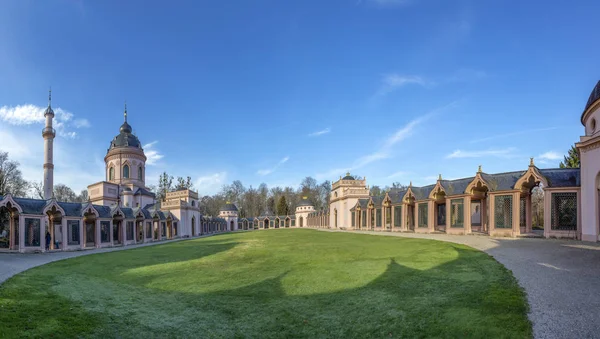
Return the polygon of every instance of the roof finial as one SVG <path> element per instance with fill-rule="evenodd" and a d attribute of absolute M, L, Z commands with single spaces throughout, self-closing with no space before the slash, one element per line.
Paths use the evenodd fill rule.
<path fill-rule="evenodd" d="M 532 157 L 530 158 L 530 162 L 529 166 L 535 166 L 534 163 L 534 158 Z"/>
<path fill-rule="evenodd" d="M 127 104 L 125 100 L 124 109 L 124 121 L 127 122 Z"/>
<path fill-rule="evenodd" d="M 440 181 L 442 180 L 442 176 L 440 173 L 438 179 Z"/>
<path fill-rule="evenodd" d="M 478 167 L 478 173 L 482 173 L 482 167 L 480 164 Z"/>
<path fill-rule="evenodd" d="M 409 187 L 412 187 L 412 179 L 409 184 Z"/>
<path fill-rule="evenodd" d="M 50 85 L 49 92 L 49 98 L 48 107 L 51 107 L 51 87 Z"/>

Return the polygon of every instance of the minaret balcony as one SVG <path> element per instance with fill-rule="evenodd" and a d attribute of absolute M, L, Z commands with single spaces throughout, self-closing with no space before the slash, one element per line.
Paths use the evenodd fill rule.
<path fill-rule="evenodd" d="M 50 127 L 45 127 L 42 131 L 43 138 L 44 137 L 51 136 L 53 138 L 55 137 L 56 133 L 55 129 Z"/>

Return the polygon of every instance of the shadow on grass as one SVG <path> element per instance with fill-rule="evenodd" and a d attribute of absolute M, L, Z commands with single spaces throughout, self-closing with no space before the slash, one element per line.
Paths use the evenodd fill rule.
<path fill-rule="evenodd" d="M 146 276 L 127 290 L 114 290 L 121 285 L 107 286 L 109 294 L 94 298 L 94 291 L 100 291 L 99 286 L 91 286 L 90 298 L 79 298 L 74 302 L 52 291 L 57 281 L 54 275 L 67 267 L 85 275 L 103 276 L 92 268 L 97 260 L 105 261 L 112 253 L 75 259 L 54 264 L 48 273 L 38 274 L 33 270 L 12 279 L 0 289 L 0 324 L 0 337 L 76 337 L 88 335 L 98 337 L 259 337 L 263 338 L 322 337 L 364 338 L 371 337 L 531 337 L 531 326 L 526 318 L 527 309 L 524 295 L 509 272 L 485 254 L 459 245 L 447 244 L 459 254 L 456 259 L 425 270 L 409 268 L 390 258 L 385 271 L 363 286 L 328 293 L 289 295 L 285 288 L 293 268 L 287 267 L 276 276 L 246 286 L 205 293 L 196 293 L 173 290 L 159 291 L 145 287 L 160 279 L 161 274 Z M 143 248 L 119 253 L 119 261 L 110 268 L 123 273 L 130 269 L 166 263 L 187 262 L 227 251 L 239 244 L 235 239 L 219 238 L 205 239 L 200 246 L 192 241 L 155 246 L 148 254 Z M 86 304 L 94 301 L 102 307 Z"/>

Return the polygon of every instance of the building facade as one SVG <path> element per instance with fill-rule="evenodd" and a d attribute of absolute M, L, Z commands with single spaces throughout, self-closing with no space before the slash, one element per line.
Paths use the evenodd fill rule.
<path fill-rule="evenodd" d="M 302 199 L 291 215 L 277 216 L 269 210 L 256 217 L 239 218 L 237 206 L 227 203 L 215 217 L 200 214 L 198 193 L 190 190 L 166 192 L 161 202 L 146 186 L 146 157 L 140 141 L 127 121 L 127 110 L 125 106 L 124 122 L 110 144 L 105 157 L 105 179 L 88 186 L 89 201 L 85 203 L 57 202 L 53 197 L 53 112 L 50 99 L 45 113 L 43 178 L 45 199 L 28 199 L 10 195 L 0 196 L 0 210 L 8 214 L 7 226 L 0 236 L 0 250 L 24 252 L 54 250 L 70 250 L 118 246 L 183 237 L 194 237 L 217 232 L 278 228 L 301 227 L 426 233 L 473 234 L 514 237 L 531 234 L 533 225 L 532 194 L 537 187 L 543 188 L 544 224 L 543 236 L 547 237 L 570 238 L 596 242 L 600 240 L 600 125 L 600 81 L 591 93 L 580 119 L 585 131 L 576 145 L 581 159 L 581 168 L 537 168 L 532 157 L 528 166 L 518 171 L 490 174 L 479 168 L 471 177 L 447 181 L 441 177 L 431 185 L 390 190 L 381 196 L 371 196 L 365 179 L 356 178 L 348 173 L 332 184 L 329 209 L 317 211 L 308 199 Z"/>

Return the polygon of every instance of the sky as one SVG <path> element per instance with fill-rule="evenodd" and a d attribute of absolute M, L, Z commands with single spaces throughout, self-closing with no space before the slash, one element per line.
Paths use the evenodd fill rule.
<path fill-rule="evenodd" d="M 591 14 L 600 11 L 599 1 L 355 0 L 156 1 L 0 0 L 0 149 L 19 162 L 26 180 L 41 181 L 43 170 L 43 114 L 51 85 L 57 135 L 55 142 L 55 183 L 65 183 L 77 192 L 104 179 L 104 155 L 123 121 L 123 106 L 127 101 L 128 119 L 148 155 L 146 184 L 156 184 L 163 170 L 174 176 L 191 176 L 200 195 L 212 194 L 234 179 L 255 187 L 262 184 L 297 187 L 305 176 L 334 181 L 347 172 L 366 177 L 368 184 L 384 186 L 396 182 L 417 185 L 433 184 L 440 173 L 444 179 L 469 177 L 482 165 L 483 172 L 494 173 L 526 169 L 531 156 L 539 168 L 557 167 L 564 154 L 584 131 L 579 119 L 591 90 L 600 78 L 600 44 L 596 43 L 597 22 Z"/>

